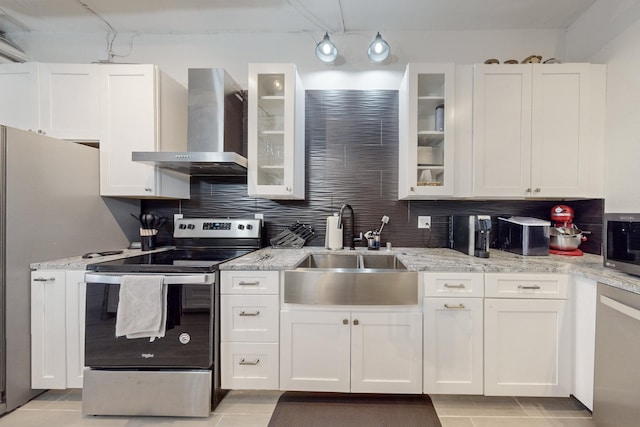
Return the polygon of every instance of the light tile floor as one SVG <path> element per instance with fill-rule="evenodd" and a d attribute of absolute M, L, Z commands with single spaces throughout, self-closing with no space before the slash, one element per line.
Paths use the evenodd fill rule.
<path fill-rule="evenodd" d="M 209 418 L 137 417 L 83 416 L 81 412 L 81 390 L 70 390 L 58 391 L 50 390 L 12 412 L 0 417 L 0 427 L 145 427 L 149 426 L 176 427 L 266 427 L 281 392 L 232 391 L 224 399 Z M 432 399 L 444 427 L 595 427 L 589 411 L 575 400 L 570 398 L 527 398 L 433 395 Z"/>

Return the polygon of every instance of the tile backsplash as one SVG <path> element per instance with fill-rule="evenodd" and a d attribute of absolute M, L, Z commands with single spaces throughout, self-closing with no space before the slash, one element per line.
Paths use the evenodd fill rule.
<path fill-rule="evenodd" d="M 188 217 L 252 217 L 256 213 L 262 213 L 265 218 L 267 240 L 297 221 L 312 225 L 319 236 L 308 244 L 312 246 L 324 246 L 325 219 L 347 202 L 354 208 L 356 233 L 379 228 L 382 216 L 387 215 L 390 219 L 381 236 L 382 246 L 389 240 L 395 247 L 448 247 L 448 217 L 454 214 L 492 214 L 494 230 L 500 216 L 528 216 L 549 219 L 552 206 L 561 203 L 572 207 L 576 214 L 575 223 L 583 230 L 592 232 L 580 247 L 584 252 L 601 253 L 603 199 L 593 199 L 572 201 L 550 200 L 495 200 L 487 201 L 467 200 L 397 201 L 398 171 L 398 92 L 389 90 L 356 91 L 352 90 L 315 91 L 310 89 L 306 94 L 306 199 L 302 201 L 280 201 L 254 198 L 247 195 L 246 177 L 191 177 L 191 200 L 174 201 L 142 200 L 143 212 L 152 211 L 169 217 L 169 221 L 158 237 L 159 244 L 170 244 L 173 213 L 181 213 Z M 432 222 L 432 229 L 417 229 L 418 215 L 430 215 Z"/>

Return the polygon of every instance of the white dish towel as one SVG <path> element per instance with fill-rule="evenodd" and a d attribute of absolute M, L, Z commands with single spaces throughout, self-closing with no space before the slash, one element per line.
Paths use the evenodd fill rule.
<path fill-rule="evenodd" d="M 121 280 L 116 320 L 116 337 L 125 336 L 130 339 L 137 338 L 150 338 L 150 342 L 165 336 L 167 305 L 166 307 L 167 287 L 164 283 L 164 275 L 124 275 Z"/>

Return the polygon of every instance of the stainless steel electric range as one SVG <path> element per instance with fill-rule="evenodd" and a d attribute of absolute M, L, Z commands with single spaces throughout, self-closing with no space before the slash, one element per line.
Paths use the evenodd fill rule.
<path fill-rule="evenodd" d="M 250 219 L 183 219 L 174 221 L 174 249 L 88 265 L 86 274 L 85 367 L 83 385 L 83 414 L 99 415 L 208 416 L 225 394 L 220 388 L 220 319 L 219 264 L 260 248 L 262 241 L 261 221 Z M 158 339 L 117 337 L 115 333 L 119 301 L 120 284 L 124 276 L 151 276 L 162 275 L 166 293 L 165 309 L 166 319 L 164 337 Z"/>

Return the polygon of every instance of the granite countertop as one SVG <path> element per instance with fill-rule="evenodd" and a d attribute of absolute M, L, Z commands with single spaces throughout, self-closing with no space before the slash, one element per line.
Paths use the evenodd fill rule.
<path fill-rule="evenodd" d="M 586 254 L 577 257 L 557 255 L 541 256 L 522 256 L 492 248 L 490 258 L 479 258 L 466 255 L 460 252 L 445 248 L 394 248 L 390 250 L 368 251 L 364 248 L 357 248 L 355 252 L 370 255 L 394 254 L 410 269 L 415 271 L 460 272 L 537 273 L 567 273 L 593 280 L 636 293 L 640 294 L 640 277 L 604 268 L 602 257 L 598 255 Z M 221 270 L 283 270 L 292 269 L 310 253 L 354 254 L 349 250 L 331 251 L 322 247 L 305 247 L 298 249 L 276 249 L 267 247 L 219 265 Z M 50 261 L 31 263 L 31 269 L 50 269 L 85 270 L 89 264 L 144 254 L 140 249 L 124 249 L 122 254 L 84 259 L 80 256 Z M 163 247 L 145 253 L 165 251 L 173 247 Z"/>
<path fill-rule="evenodd" d="M 82 256 L 77 256 L 55 260 L 31 263 L 29 267 L 33 270 L 40 269 L 53 269 L 76 270 L 86 270 L 86 265 L 107 261 L 136 256 L 153 252 L 159 252 L 168 250 L 174 247 L 163 247 L 150 251 L 141 252 L 141 249 L 123 249 L 121 254 L 105 256 L 99 256 L 91 258 L 82 258 Z"/>
<path fill-rule="evenodd" d="M 358 248 L 355 252 L 371 255 L 395 254 L 410 270 L 421 271 L 456 272 L 537 273 L 568 273 L 583 277 L 636 293 L 640 294 L 640 277 L 604 268 L 602 257 L 598 255 L 586 254 L 579 256 L 550 255 L 546 256 L 522 256 L 508 252 L 492 249 L 489 258 L 479 258 L 466 255 L 460 252 L 445 248 L 394 248 L 390 250 L 370 251 Z M 267 247 L 220 265 L 220 270 L 283 270 L 292 269 L 310 253 L 354 254 L 354 251 L 347 250 L 331 251 L 321 247 L 305 247 L 298 249 L 276 249 Z"/>

